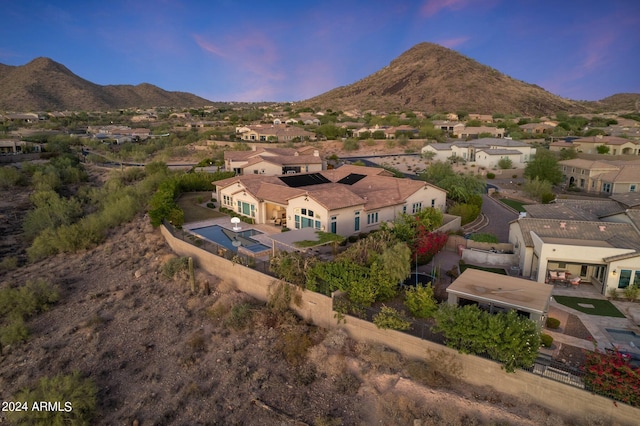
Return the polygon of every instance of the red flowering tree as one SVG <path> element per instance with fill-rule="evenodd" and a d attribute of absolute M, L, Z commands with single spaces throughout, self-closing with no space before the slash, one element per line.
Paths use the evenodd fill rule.
<path fill-rule="evenodd" d="M 594 351 L 585 351 L 586 361 L 583 368 L 585 374 L 584 381 L 587 388 L 599 394 L 604 395 L 636 407 L 640 407 L 640 367 L 631 367 L 628 355 L 622 353 L 616 348 L 602 352 L 596 346 Z"/>
<path fill-rule="evenodd" d="M 447 234 L 440 232 L 430 232 L 423 226 L 419 224 L 417 233 L 412 250 L 412 258 L 417 260 L 418 264 L 426 264 L 445 246 L 448 237 Z"/>

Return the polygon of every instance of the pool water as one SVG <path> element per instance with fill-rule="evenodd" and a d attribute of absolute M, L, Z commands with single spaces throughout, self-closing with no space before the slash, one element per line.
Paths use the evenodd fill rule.
<path fill-rule="evenodd" d="M 204 227 L 192 229 L 192 232 L 206 239 L 216 243 L 234 252 L 238 251 L 237 247 L 232 244 L 235 243 L 254 253 L 262 252 L 271 248 L 249 237 L 262 234 L 262 232 L 254 229 L 250 229 L 237 232 L 227 229 L 218 225 L 212 225 Z"/>
<path fill-rule="evenodd" d="M 615 342 L 619 343 L 623 343 L 629 345 L 633 347 L 640 348 L 640 335 L 638 335 L 634 332 L 629 330 L 616 329 L 612 329 L 606 328 L 607 333 L 612 337 Z"/>

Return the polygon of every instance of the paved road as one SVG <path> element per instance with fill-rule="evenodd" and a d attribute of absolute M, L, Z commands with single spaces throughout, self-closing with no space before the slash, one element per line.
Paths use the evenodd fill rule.
<path fill-rule="evenodd" d="M 482 212 L 486 215 L 489 220 L 489 225 L 477 232 L 490 233 L 495 234 L 500 242 L 508 242 L 509 230 L 509 222 L 518 218 L 518 214 L 515 213 L 508 209 L 499 202 L 484 193 L 483 198 Z"/>

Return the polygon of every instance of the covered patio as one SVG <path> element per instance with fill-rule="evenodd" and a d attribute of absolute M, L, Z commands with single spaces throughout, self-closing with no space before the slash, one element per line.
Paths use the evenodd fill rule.
<path fill-rule="evenodd" d="M 547 317 L 553 286 L 524 279 L 501 275 L 476 269 L 468 268 L 447 288 L 449 304 L 459 305 L 474 304 L 493 313 L 514 310 L 536 322 L 542 326 Z"/>

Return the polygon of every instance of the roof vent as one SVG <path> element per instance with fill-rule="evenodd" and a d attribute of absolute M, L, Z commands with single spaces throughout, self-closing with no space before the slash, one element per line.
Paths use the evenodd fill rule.
<path fill-rule="evenodd" d="M 561 229 L 565 229 L 566 227 L 566 222 L 560 222 L 560 227 Z"/>
<path fill-rule="evenodd" d="M 606 230 L 606 226 L 604 225 L 599 225 L 599 229 L 602 233 L 603 232 Z"/>

